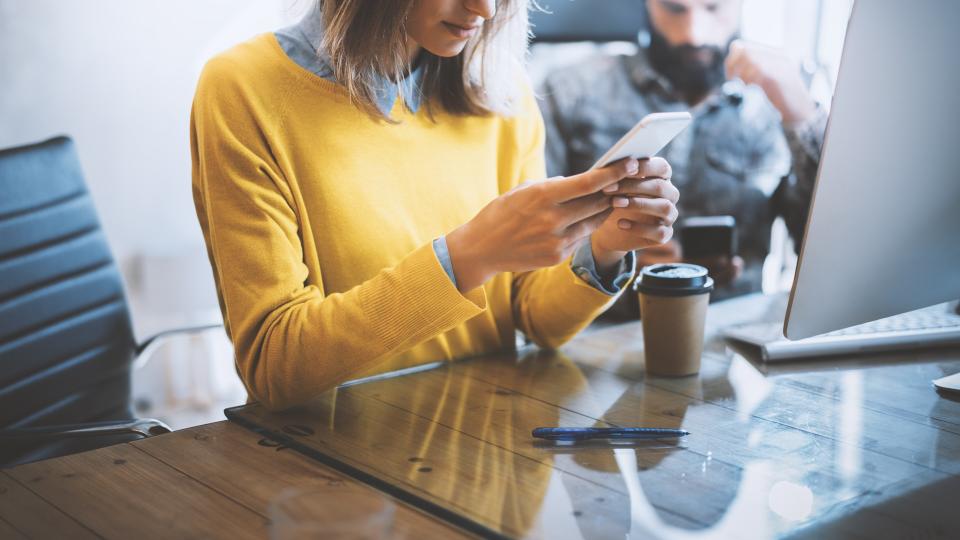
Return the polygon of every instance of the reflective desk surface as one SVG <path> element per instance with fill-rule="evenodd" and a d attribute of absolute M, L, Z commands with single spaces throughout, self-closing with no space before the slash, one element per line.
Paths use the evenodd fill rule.
<path fill-rule="evenodd" d="M 708 344 L 699 376 L 667 378 L 645 377 L 639 322 L 591 329 L 557 352 L 531 350 L 458 362 L 418 373 L 339 389 L 320 396 L 307 407 L 273 415 L 252 404 L 230 414 L 259 433 L 222 423 L 74 456 L 23 466 L 0 473 L 0 508 L 11 508 L 3 493 L 39 498 L 98 536 L 120 536 L 123 508 L 155 506 L 154 513 L 174 513 L 179 499 L 203 502 L 211 518 L 209 528 L 181 529 L 201 536 L 264 535 L 264 506 L 280 486 L 312 482 L 320 475 L 357 478 L 398 502 L 397 536 L 432 538 L 471 535 L 519 538 L 960 538 L 960 400 L 935 393 L 930 380 L 960 371 L 960 349 L 946 349 L 763 366 L 714 336 L 720 324 L 774 319 L 783 315 L 783 298 L 754 296 L 712 305 L 708 317 Z M 692 434 L 678 442 L 559 444 L 538 442 L 529 435 L 534 426 L 680 426 Z M 137 484 L 128 479 L 127 499 L 108 512 L 99 507 L 93 489 L 66 475 L 87 475 L 108 490 L 120 484 L 97 471 L 139 459 Z M 172 469 L 164 473 L 182 486 L 171 487 L 142 463 L 148 457 Z M 14 524 L 11 512 L 0 510 L 0 523 Z M 294 448 L 280 452 L 268 445 Z M 104 462 L 94 467 L 88 456 Z"/>

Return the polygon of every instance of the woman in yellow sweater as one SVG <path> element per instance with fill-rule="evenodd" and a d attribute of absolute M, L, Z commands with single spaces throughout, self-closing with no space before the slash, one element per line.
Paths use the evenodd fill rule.
<path fill-rule="evenodd" d="M 526 0 L 397 0 L 390 10 L 371 0 L 321 0 L 298 25 L 254 38 L 212 58 L 200 77 L 190 121 L 194 200 L 213 269 L 226 326 L 235 347 L 237 367 L 251 397 L 276 410 L 295 405 L 346 380 L 438 360 L 460 358 L 514 347 L 517 328 L 540 346 L 555 347 L 568 340 L 611 304 L 635 270 L 632 250 L 666 242 L 672 234 L 678 194 L 669 181 L 670 167 L 664 160 L 625 160 L 605 168 L 570 177 L 545 179 L 542 120 L 522 70 L 528 32 Z"/>

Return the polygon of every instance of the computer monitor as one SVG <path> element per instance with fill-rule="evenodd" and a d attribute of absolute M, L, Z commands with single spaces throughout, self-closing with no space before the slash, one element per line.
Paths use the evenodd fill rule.
<path fill-rule="evenodd" d="M 789 339 L 800 339 L 960 298 L 960 54 L 960 2 L 940 0 L 860 0 L 855 3 L 849 22 L 817 180 L 784 325 L 784 335 Z"/>

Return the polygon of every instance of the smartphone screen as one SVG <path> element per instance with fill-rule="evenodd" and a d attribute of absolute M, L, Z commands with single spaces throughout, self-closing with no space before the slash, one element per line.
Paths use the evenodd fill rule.
<path fill-rule="evenodd" d="M 688 112 L 672 112 L 668 113 L 650 113 L 642 119 L 601 157 L 590 169 L 596 169 L 627 157 L 646 158 L 652 157 L 660 151 L 675 137 L 686 128 L 693 118 Z"/>

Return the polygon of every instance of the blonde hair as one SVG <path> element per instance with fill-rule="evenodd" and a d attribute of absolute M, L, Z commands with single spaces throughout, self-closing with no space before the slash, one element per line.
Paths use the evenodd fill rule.
<path fill-rule="evenodd" d="M 437 56 L 425 51 L 421 61 L 423 71 L 421 85 L 422 98 L 430 114 L 438 106 L 448 113 L 459 115 L 513 114 L 519 103 L 519 96 L 525 76 L 525 64 L 529 38 L 528 11 L 529 0 L 496 0 L 496 13 L 468 42 L 460 54 L 447 58 Z M 376 107 L 376 90 L 379 79 L 385 78 L 396 83 L 402 96 L 404 89 L 399 83 L 408 68 L 405 22 L 416 0 L 319 0 L 323 31 L 321 50 L 328 58 L 337 81 L 345 86 L 352 100 L 371 115 L 391 121 Z"/>

